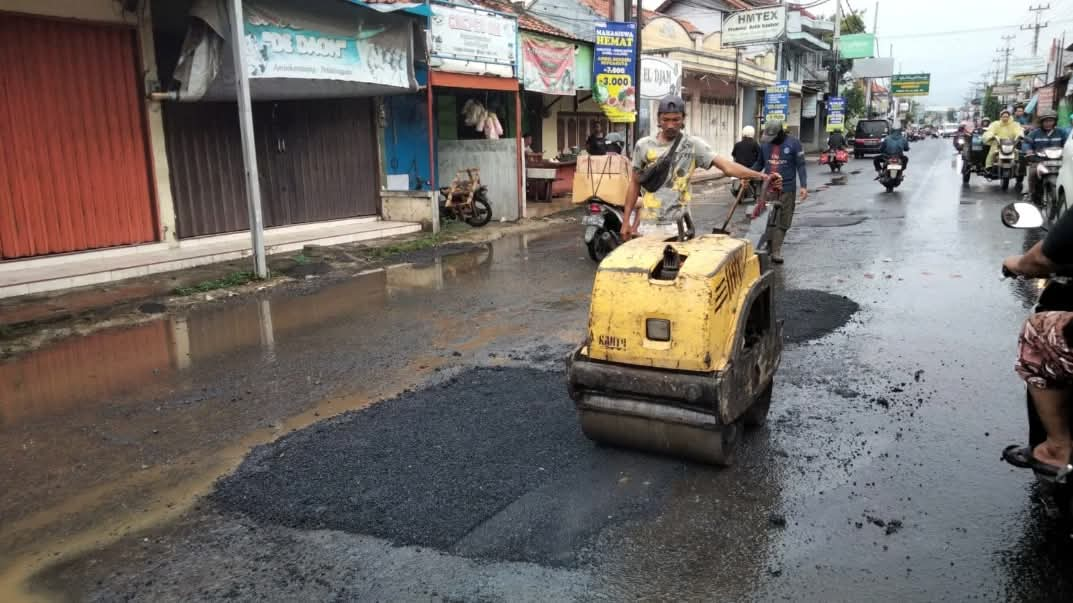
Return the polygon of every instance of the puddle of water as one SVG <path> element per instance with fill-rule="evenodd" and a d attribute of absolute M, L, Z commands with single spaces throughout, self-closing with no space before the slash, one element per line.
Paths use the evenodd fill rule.
<path fill-rule="evenodd" d="M 276 363 L 279 346 L 342 323 L 382 321 L 387 311 L 399 308 L 437 308 L 429 292 L 470 287 L 472 282 L 488 277 L 493 260 L 492 244 L 462 252 L 367 273 L 306 295 L 284 295 L 196 311 L 187 316 L 168 318 L 65 340 L 0 364 L 0 452 L 25 453 L 28 463 L 10 468 L 21 487 L 0 494 L 0 509 L 10 507 L 13 514 L 0 527 L 0 600 L 26 600 L 25 581 L 40 569 L 177 516 L 208 491 L 218 477 L 234 469 L 252 447 L 324 419 L 398 394 L 448 362 L 439 354 L 420 355 L 384 371 L 378 384 L 327 398 L 267 427 L 256 424 L 227 426 L 243 434 L 235 444 L 207 449 L 176 442 L 220 418 L 234 422 L 241 414 L 228 414 L 223 400 L 202 389 L 203 404 L 193 404 L 169 414 L 152 443 L 146 440 L 148 431 L 157 434 L 145 401 L 158 396 L 165 399 L 188 386 L 186 374 L 195 369 L 209 370 L 235 356 L 251 353 L 267 368 Z M 470 333 L 460 333 L 456 316 L 453 335 L 463 349 L 475 349 L 498 337 L 515 335 L 522 326 L 496 324 L 489 313 L 489 323 Z M 56 449 L 58 433 L 71 432 L 84 448 L 69 450 Z M 147 448 L 154 448 L 165 457 L 158 465 L 137 467 Z M 67 473 L 77 473 L 83 467 L 79 480 L 58 487 L 48 485 Z M 28 497 L 38 500 L 37 511 L 25 505 Z M 232 406 L 255 404 L 231 400 Z M 288 348 L 288 361 L 296 353 Z"/>

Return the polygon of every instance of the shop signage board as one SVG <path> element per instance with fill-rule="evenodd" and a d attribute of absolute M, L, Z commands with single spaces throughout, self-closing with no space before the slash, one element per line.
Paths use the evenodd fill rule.
<path fill-rule="evenodd" d="M 600 22 L 596 24 L 596 37 L 594 48 L 593 75 L 593 98 L 601 107 L 611 123 L 634 123 L 636 119 L 636 63 L 635 58 L 636 24 L 632 22 Z"/>

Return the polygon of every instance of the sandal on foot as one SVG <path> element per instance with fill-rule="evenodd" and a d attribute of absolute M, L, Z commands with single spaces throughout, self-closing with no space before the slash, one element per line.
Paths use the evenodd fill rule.
<path fill-rule="evenodd" d="M 1056 477 L 1064 473 L 1068 473 L 1068 466 L 1058 466 L 1043 462 L 1035 458 L 1031 448 L 1017 445 L 1011 445 L 1004 449 L 1002 455 L 1003 460 L 1017 467 L 1031 469 L 1046 476 Z"/>

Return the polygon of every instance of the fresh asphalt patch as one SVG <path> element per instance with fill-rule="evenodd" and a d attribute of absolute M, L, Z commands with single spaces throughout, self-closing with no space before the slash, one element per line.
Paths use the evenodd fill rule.
<path fill-rule="evenodd" d="M 803 289 L 793 289 L 780 292 L 777 298 L 777 317 L 783 321 L 784 340 L 789 343 L 801 343 L 822 337 L 846 325 L 859 310 L 859 305 L 848 297 L 819 290 Z"/>
<path fill-rule="evenodd" d="M 210 498 L 222 511 L 240 513 L 259 523 L 308 530 L 333 530 L 382 538 L 396 545 L 427 547 L 475 558 L 533 562 L 553 566 L 577 566 L 585 550 L 605 528 L 638 517 L 658 515 L 674 484 L 684 474 L 718 474 L 719 469 L 644 453 L 594 445 L 581 434 L 572 400 L 567 396 L 563 371 L 516 367 L 471 368 L 444 381 L 323 422 L 254 449 L 234 473 L 220 480 Z M 859 306 L 843 296 L 812 290 L 789 290 L 780 295 L 778 311 L 788 343 L 798 343 L 826 335 L 847 323 Z"/>

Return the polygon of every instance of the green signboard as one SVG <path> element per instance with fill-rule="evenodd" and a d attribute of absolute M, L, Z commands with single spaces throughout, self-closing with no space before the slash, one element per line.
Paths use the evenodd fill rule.
<path fill-rule="evenodd" d="M 897 74 L 892 76 L 891 89 L 892 96 L 925 96 L 929 94 L 930 80 L 930 74 Z"/>
<path fill-rule="evenodd" d="M 875 56 L 875 38 L 874 34 L 864 33 L 843 35 L 839 37 L 839 55 L 841 59 L 848 59 L 871 58 Z"/>

